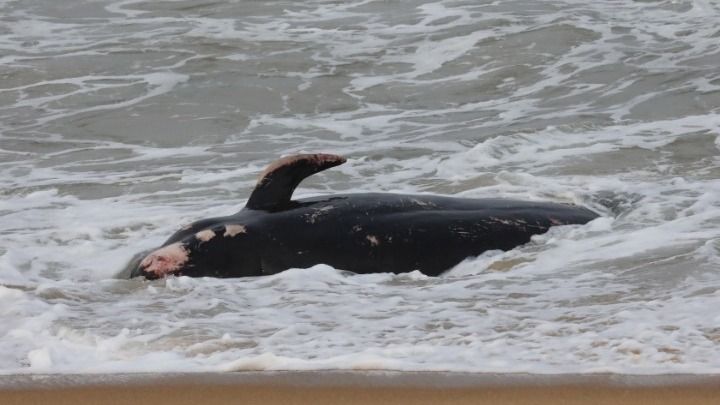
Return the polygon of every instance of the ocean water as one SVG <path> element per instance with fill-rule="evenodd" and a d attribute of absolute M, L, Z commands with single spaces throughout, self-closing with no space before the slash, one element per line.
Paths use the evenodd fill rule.
<path fill-rule="evenodd" d="M 0 0 L 0 374 L 343 369 L 420 370 L 555 373 L 719 373 L 720 365 L 720 4 L 711 0 L 557 1 L 280 1 Z M 323 265 L 251 279 L 173 278 L 154 281 L 118 279 L 118 273 L 135 253 L 158 245 L 181 225 L 199 218 L 231 214 L 243 206 L 262 167 L 283 154 L 323 151 L 346 155 L 347 164 L 305 180 L 295 195 L 374 191 L 547 200 L 585 205 L 603 215 L 587 225 L 558 227 L 509 252 L 491 252 L 464 262 L 441 277 L 430 278 L 418 273 L 355 275 Z"/>

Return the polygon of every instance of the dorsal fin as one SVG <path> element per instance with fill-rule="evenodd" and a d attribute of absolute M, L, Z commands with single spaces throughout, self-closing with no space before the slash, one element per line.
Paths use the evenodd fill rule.
<path fill-rule="evenodd" d="M 291 199 L 293 192 L 302 180 L 311 175 L 346 162 L 345 158 L 337 155 L 327 154 L 302 154 L 285 157 L 270 164 L 261 175 L 247 203 L 245 208 L 256 210 L 278 210 L 288 205 Z"/>

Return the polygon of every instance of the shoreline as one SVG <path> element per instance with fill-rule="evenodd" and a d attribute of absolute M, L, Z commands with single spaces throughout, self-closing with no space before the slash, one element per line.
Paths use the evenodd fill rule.
<path fill-rule="evenodd" d="M 40 403 L 75 404 L 79 401 L 102 404 L 188 404 L 201 403 L 210 405 L 237 402 L 252 404 L 403 404 L 407 403 L 420 404 L 556 404 L 560 403 L 627 404 L 651 403 L 656 404 L 712 404 L 720 398 L 720 375 L 641 375 L 595 374 L 542 375 L 532 374 L 491 374 L 377 371 L 273 371 L 267 372 L 200 373 L 95 374 L 13 375 L 0 376 L 0 403 L 7 405 Z"/>

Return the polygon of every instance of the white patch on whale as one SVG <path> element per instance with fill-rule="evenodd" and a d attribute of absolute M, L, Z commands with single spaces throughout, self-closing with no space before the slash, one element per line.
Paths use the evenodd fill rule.
<path fill-rule="evenodd" d="M 215 237 L 215 232 L 212 230 L 208 229 L 199 232 L 195 234 L 195 236 L 201 243 L 206 242 L 210 240 L 214 237 Z"/>
<path fill-rule="evenodd" d="M 233 237 L 241 233 L 246 233 L 247 231 L 245 226 L 244 225 L 236 224 L 232 224 L 230 225 L 226 225 L 225 227 L 225 231 L 223 235 L 225 237 Z"/>
<path fill-rule="evenodd" d="M 314 210 L 312 213 L 308 214 L 305 215 L 309 223 L 313 224 L 317 222 L 321 217 L 325 215 L 330 211 L 336 208 L 332 205 L 328 205 Z"/>
<path fill-rule="evenodd" d="M 161 248 L 153 252 L 144 258 L 140 264 L 140 266 L 145 272 L 154 274 L 158 277 L 166 276 L 180 269 L 188 260 L 188 252 L 180 242 L 177 242 Z"/>

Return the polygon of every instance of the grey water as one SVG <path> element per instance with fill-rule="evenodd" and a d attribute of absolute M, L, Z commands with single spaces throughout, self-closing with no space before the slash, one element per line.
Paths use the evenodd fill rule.
<path fill-rule="evenodd" d="M 712 1 L 345 1 L 0 1 L 0 373 L 53 373 L 293 369 L 370 369 L 523 372 L 720 373 L 720 254 L 720 5 Z M 229 214 L 242 207 L 264 165 L 284 154 L 321 151 L 345 155 L 347 164 L 305 180 L 297 195 L 373 191 L 547 200 L 585 205 L 603 215 L 586 226 L 559 227 L 510 252 L 491 252 L 465 262 L 437 279 L 415 273 L 360 276 L 322 265 L 265 278 L 228 280 L 173 278 L 151 282 L 116 278 L 133 254 L 154 247 L 183 224 L 203 217 Z"/>

